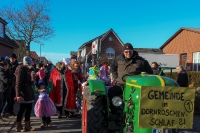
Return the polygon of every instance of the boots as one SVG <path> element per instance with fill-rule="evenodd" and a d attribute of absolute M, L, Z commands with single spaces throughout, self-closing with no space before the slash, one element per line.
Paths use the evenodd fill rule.
<path fill-rule="evenodd" d="M 21 123 L 22 122 L 17 122 L 16 125 L 16 131 L 19 132 L 24 132 L 23 127 Z"/>
<path fill-rule="evenodd" d="M 25 131 L 34 131 L 36 129 L 32 127 L 31 128 L 30 121 L 25 121 L 25 129 L 24 127 Z"/>

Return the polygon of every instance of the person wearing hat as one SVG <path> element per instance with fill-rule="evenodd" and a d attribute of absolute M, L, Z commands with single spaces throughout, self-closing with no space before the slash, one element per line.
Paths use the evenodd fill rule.
<path fill-rule="evenodd" d="M 133 74 L 140 74 L 141 72 L 145 72 L 149 74 L 153 74 L 153 72 L 150 65 L 149 65 L 148 61 L 147 61 L 138 55 L 138 52 L 134 50 L 132 44 L 128 43 L 125 43 L 123 47 L 123 54 L 119 55 L 115 58 L 111 64 L 110 69 L 111 67 L 111 72 L 113 80 L 112 83 L 113 83 L 113 87 L 109 88 L 108 95 L 110 102 L 111 113 L 114 114 L 118 113 L 116 108 L 111 102 L 113 97 L 122 95 L 123 92 L 121 88 L 124 88 L 125 84 L 125 79 L 122 79 L 125 74 L 130 73 L 136 72 Z"/>
<path fill-rule="evenodd" d="M 8 64 L 9 62 L 9 66 L 10 76 L 12 80 L 11 89 L 10 95 L 8 96 L 10 96 L 9 100 L 10 100 L 7 105 L 8 107 L 7 112 L 4 112 L 9 114 L 11 115 L 15 115 L 14 111 L 13 113 L 14 109 L 14 105 L 15 103 L 14 98 L 16 94 L 15 93 L 15 81 L 16 83 L 15 71 L 18 65 L 17 57 L 15 53 L 12 53 L 9 57 Z"/>
<path fill-rule="evenodd" d="M 28 56 L 25 56 L 23 59 L 23 63 L 22 65 L 18 65 L 15 72 L 16 76 L 16 83 L 15 87 L 16 93 L 16 98 L 15 98 L 17 102 L 18 102 L 20 106 L 17 116 L 16 131 L 20 132 L 33 130 L 35 129 L 30 126 L 30 119 L 32 107 L 32 103 L 33 103 L 35 98 L 34 93 L 32 88 L 31 75 L 30 73 L 32 68 L 33 63 L 32 59 Z M 25 127 L 24 130 L 21 123 L 23 116 L 23 115 L 25 112 Z"/>

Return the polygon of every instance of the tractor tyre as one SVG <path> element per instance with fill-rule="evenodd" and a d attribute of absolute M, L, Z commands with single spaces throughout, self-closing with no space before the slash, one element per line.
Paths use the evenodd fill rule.
<path fill-rule="evenodd" d="M 105 106 L 103 100 L 103 96 L 101 96 L 91 95 L 89 87 L 87 87 L 89 86 L 85 87 L 83 97 L 83 101 L 82 118 L 82 133 L 107 133 L 107 130 L 103 123 L 105 115 L 104 112 L 105 112 L 104 110 Z"/>

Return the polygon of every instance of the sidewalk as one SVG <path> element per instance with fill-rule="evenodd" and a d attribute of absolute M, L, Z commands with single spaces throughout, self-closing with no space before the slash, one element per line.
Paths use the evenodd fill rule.
<path fill-rule="evenodd" d="M 10 117 L 6 119 L 5 118 L 6 122 L 0 122 L 0 133 L 7 133 L 11 130 L 15 123 L 16 116 L 10 116 Z"/>
<path fill-rule="evenodd" d="M 16 118 L 16 116 L 9 116 L 9 118 L 3 118 L 7 121 L 5 122 L 0 122 L 0 133 L 7 133 L 12 129 L 15 124 Z M 14 112 L 16 115 L 19 108 L 18 103 L 15 103 L 14 108 Z"/>
<path fill-rule="evenodd" d="M 80 133 L 82 132 L 81 127 L 81 118 L 76 116 L 74 118 L 70 119 L 68 119 L 63 116 L 63 118 L 58 120 L 57 115 L 55 115 L 51 117 L 52 121 L 52 127 L 50 128 L 40 129 L 40 119 L 34 115 L 33 109 L 32 108 L 31 121 L 31 126 L 36 129 L 35 131 L 31 131 L 31 133 L 56 133 L 61 132 L 72 133 Z M 10 116 L 7 120 L 6 122 L 0 123 L 0 133 L 13 133 L 17 131 L 15 131 L 16 127 L 15 124 L 16 126 L 15 120 L 16 122 L 16 116 Z M 19 104 L 16 102 L 14 106 L 14 112 L 16 115 L 19 108 Z M 25 123 L 22 123 L 23 127 Z"/>

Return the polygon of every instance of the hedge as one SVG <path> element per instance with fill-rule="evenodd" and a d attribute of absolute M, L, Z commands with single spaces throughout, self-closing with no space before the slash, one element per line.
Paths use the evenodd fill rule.
<path fill-rule="evenodd" d="M 193 87 L 196 88 L 195 100 L 194 107 L 194 112 L 196 115 L 200 115 L 200 72 L 188 71 L 187 74 L 188 74 L 189 86 L 189 87 Z M 165 72 L 164 75 L 165 76 L 169 77 L 176 81 L 178 76 L 178 73 L 174 72 L 172 72 L 172 74 L 169 72 Z M 171 78 L 170 76 L 171 74 Z"/>

